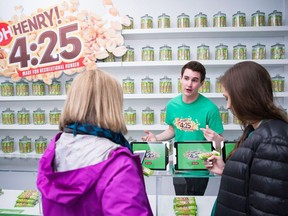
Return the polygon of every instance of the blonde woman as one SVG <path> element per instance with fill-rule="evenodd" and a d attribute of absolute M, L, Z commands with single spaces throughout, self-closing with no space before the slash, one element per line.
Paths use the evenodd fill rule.
<path fill-rule="evenodd" d="M 43 215 L 60 215 L 64 216 L 95 215 L 99 216 L 104 215 L 126 215 L 148 216 L 153 215 L 150 207 L 145 188 L 144 180 L 139 156 L 133 155 L 129 144 L 122 134 L 127 134 L 127 130 L 123 116 L 123 95 L 121 86 L 116 79 L 106 72 L 99 70 L 82 72 L 77 76 L 70 87 L 61 117 L 60 124 L 60 132 L 52 139 L 39 164 L 39 172 L 37 181 L 37 185 L 42 195 Z"/>

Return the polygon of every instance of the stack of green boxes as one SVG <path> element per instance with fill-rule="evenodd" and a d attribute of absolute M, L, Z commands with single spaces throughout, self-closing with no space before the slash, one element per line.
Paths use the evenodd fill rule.
<path fill-rule="evenodd" d="M 197 216 L 197 208 L 196 201 L 195 197 L 175 197 L 173 201 L 173 206 L 175 214 L 175 215 L 180 216 Z"/>

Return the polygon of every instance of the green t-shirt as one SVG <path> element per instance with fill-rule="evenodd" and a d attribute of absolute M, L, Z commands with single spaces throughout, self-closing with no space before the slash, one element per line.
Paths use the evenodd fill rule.
<path fill-rule="evenodd" d="M 209 99 L 200 94 L 197 99 L 193 102 L 189 104 L 183 102 L 181 93 L 180 95 L 170 100 L 167 105 L 166 110 L 166 120 L 165 120 L 167 124 L 174 127 L 175 133 L 175 141 L 193 141 L 206 140 L 200 128 L 206 128 L 206 124 L 214 131 L 219 134 L 223 133 L 224 129 L 222 123 L 218 107 Z"/>

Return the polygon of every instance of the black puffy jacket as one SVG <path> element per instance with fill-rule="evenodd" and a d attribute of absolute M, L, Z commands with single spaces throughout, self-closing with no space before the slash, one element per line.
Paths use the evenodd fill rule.
<path fill-rule="evenodd" d="M 221 183 L 217 200 L 215 216 L 244 216 L 248 215 L 259 216 L 288 216 L 288 123 L 278 120 L 266 120 L 255 130 L 246 139 L 226 163 L 222 176 Z"/>

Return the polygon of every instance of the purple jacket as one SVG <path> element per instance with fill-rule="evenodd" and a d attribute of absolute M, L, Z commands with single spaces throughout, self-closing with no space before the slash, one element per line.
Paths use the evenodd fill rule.
<path fill-rule="evenodd" d="M 122 216 L 151 216 L 153 215 L 146 192 L 141 163 L 139 157 L 132 154 L 128 149 L 121 147 L 115 150 L 111 151 L 110 157 L 106 160 L 100 163 L 82 168 L 63 172 L 54 172 L 53 167 L 53 159 L 55 155 L 55 150 L 56 142 L 62 134 L 58 133 L 51 141 L 40 161 L 39 166 L 39 171 L 37 179 L 37 186 L 42 195 L 42 200 L 43 212 L 45 216 L 81 216 L 106 216 L 113 215 Z"/>

